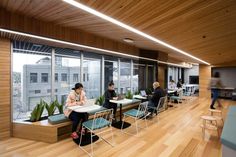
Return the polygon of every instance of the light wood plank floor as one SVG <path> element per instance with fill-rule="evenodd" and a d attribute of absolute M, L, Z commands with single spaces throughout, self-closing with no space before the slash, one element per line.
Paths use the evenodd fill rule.
<path fill-rule="evenodd" d="M 202 99 L 194 97 L 190 100 L 186 101 L 181 104 L 176 105 L 177 107 L 170 108 L 166 111 L 159 114 L 159 122 L 155 123 L 149 120 L 147 129 L 142 129 L 137 136 L 132 136 L 123 133 L 119 130 L 113 129 L 116 144 L 113 148 L 102 140 L 94 144 L 95 156 L 100 157 L 178 157 L 186 157 L 190 156 L 197 157 L 217 157 L 221 156 L 221 145 L 216 132 L 207 132 L 204 140 L 203 140 L 200 126 L 201 122 L 200 116 L 208 113 L 209 103 L 210 105 L 210 99 Z M 87 155 L 69 138 L 54 144 L 45 143 L 15 138 L 11 138 L 4 141 L 0 141 L 0 157 L 23 157 L 27 156 L 32 157 L 78 157 L 86 157 Z M 222 109 L 224 117 L 226 115 L 228 106 L 236 103 L 229 100 L 222 100 L 224 107 Z M 127 131 L 134 132 L 134 128 L 128 128 Z M 110 136 L 109 134 L 105 136 L 109 141 Z M 89 148 L 90 146 L 84 148 Z"/>

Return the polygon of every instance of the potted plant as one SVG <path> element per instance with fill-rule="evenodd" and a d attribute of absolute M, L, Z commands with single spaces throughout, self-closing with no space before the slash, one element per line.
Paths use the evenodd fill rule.
<path fill-rule="evenodd" d="M 130 90 L 128 91 L 127 92 L 125 96 L 127 99 L 133 99 L 133 95 Z"/>
<path fill-rule="evenodd" d="M 39 121 L 41 118 L 44 108 L 45 104 L 43 100 L 41 99 L 39 104 L 37 104 L 31 113 L 30 121 L 33 122 Z"/>
<path fill-rule="evenodd" d="M 49 116 L 53 115 L 56 109 L 56 101 L 57 100 L 53 101 L 49 104 L 45 102 L 43 103 L 45 103 L 45 107 L 48 113 L 48 117 Z"/>
<path fill-rule="evenodd" d="M 98 97 L 95 102 L 95 104 L 102 106 L 104 104 L 105 100 L 105 96 L 104 95 L 99 97 Z"/>
<path fill-rule="evenodd" d="M 56 99 L 55 101 L 55 105 L 57 108 L 60 114 L 63 114 L 63 110 L 64 102 L 64 98 L 61 103 L 61 105 Z"/>

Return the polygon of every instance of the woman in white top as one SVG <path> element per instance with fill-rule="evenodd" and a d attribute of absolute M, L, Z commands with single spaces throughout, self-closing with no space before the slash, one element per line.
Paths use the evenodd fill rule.
<path fill-rule="evenodd" d="M 84 105 L 86 100 L 85 93 L 83 90 L 83 85 L 80 83 L 76 83 L 74 89 L 73 87 L 70 93 L 67 98 L 66 103 L 66 107 L 74 106 L 79 105 Z M 77 131 L 78 124 L 82 121 L 81 123 L 82 123 L 87 120 L 88 120 L 88 113 L 81 113 L 73 111 L 67 108 L 64 110 L 64 114 L 72 121 L 72 132 L 71 136 L 73 139 L 77 139 L 79 137 L 76 131 Z M 81 132 L 81 128 L 83 127 L 80 126 L 79 130 L 79 134 Z"/>

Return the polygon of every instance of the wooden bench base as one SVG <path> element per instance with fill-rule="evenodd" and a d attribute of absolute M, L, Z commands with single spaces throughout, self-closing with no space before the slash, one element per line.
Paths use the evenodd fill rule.
<path fill-rule="evenodd" d="M 17 121 L 13 122 L 13 137 L 15 137 L 33 140 L 45 142 L 50 143 L 54 143 L 62 139 L 69 137 L 69 136 L 71 132 L 72 124 L 70 121 L 52 125 L 53 124 L 48 123 L 48 120 L 41 120 L 43 121 L 35 122 L 31 122 Z"/>

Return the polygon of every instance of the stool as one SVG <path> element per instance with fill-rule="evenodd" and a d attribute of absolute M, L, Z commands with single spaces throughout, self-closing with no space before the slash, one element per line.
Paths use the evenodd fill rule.
<path fill-rule="evenodd" d="M 209 109 L 210 114 L 211 116 L 216 118 L 218 122 L 219 121 L 222 121 L 223 126 L 224 124 L 224 119 L 223 121 L 222 111 L 220 110 L 213 109 Z"/>
<path fill-rule="evenodd" d="M 218 137 L 220 137 L 219 134 L 219 130 L 217 124 L 217 120 L 216 118 L 212 116 L 204 115 L 205 116 L 201 116 L 202 121 L 203 119 L 203 124 L 200 126 L 202 127 L 203 139 L 205 138 L 205 129 L 212 130 L 216 130 L 217 132 Z M 208 122 L 210 123 L 207 123 Z"/>

